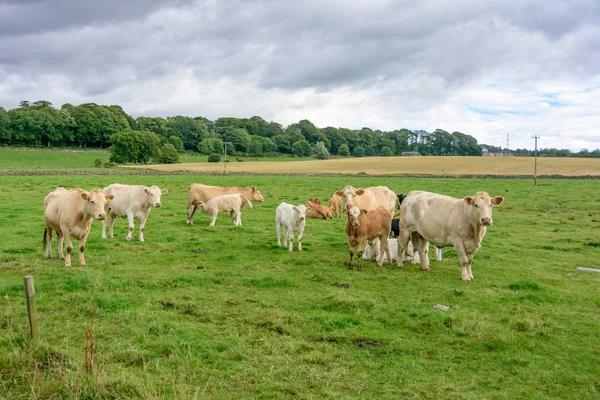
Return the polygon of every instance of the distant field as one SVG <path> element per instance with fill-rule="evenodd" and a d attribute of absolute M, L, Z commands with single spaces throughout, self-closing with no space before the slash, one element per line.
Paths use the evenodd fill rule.
<path fill-rule="evenodd" d="M 367 157 L 363 158 L 348 158 L 328 160 L 289 161 L 283 162 L 255 162 L 227 163 L 227 172 L 273 173 L 296 174 L 355 174 L 364 173 L 370 175 L 418 175 L 451 176 L 469 174 L 484 175 L 484 174 L 505 176 L 512 175 L 533 175 L 534 169 L 534 159 L 527 157 Z M 567 176 L 590 175 L 600 175 L 600 159 L 556 158 L 538 158 L 537 175 L 563 175 Z M 203 163 L 131 166 L 127 168 L 148 168 L 160 171 L 202 171 L 219 172 L 223 171 L 224 163 Z"/>

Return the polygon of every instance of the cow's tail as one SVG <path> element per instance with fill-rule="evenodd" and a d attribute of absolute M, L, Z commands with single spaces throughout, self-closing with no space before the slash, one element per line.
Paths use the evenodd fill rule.
<path fill-rule="evenodd" d="M 45 250 L 47 247 L 47 238 L 48 228 L 47 226 L 44 230 L 43 239 L 43 249 Z"/>
<path fill-rule="evenodd" d="M 249 205 L 252 210 L 252 204 L 244 195 L 240 194 L 240 195 Z"/>

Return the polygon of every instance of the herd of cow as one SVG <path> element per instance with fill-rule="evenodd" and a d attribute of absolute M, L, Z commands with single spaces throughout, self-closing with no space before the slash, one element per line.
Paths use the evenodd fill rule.
<path fill-rule="evenodd" d="M 485 192 L 478 192 L 473 196 L 458 198 L 417 190 L 398 196 L 386 186 L 358 189 L 348 185 L 342 190 L 335 190 L 327 208 L 316 198 L 297 206 L 283 202 L 276 208 L 276 225 L 278 244 L 280 246 L 283 229 L 283 245 L 293 250 L 294 233 L 297 233 L 298 250 L 302 252 L 302 238 L 307 217 L 329 219 L 347 214 L 346 232 L 350 251 L 349 268 L 353 268 L 355 252 L 358 259 L 358 271 L 362 270 L 362 259 L 375 259 L 380 267 L 385 260 L 391 264 L 395 260 L 398 267 L 403 267 L 403 261 L 409 260 L 420 265 L 422 270 L 429 271 L 428 243 L 435 245 L 435 259 L 442 260 L 441 247 L 451 246 L 455 248 L 462 267 L 461 278 L 466 281 L 473 280 L 472 267 L 473 256 L 480 246 L 487 227 L 492 224 L 492 207 L 501 205 L 505 198 L 499 196 L 491 197 Z M 72 236 L 79 240 L 79 265 L 85 266 L 84 250 L 93 219 L 102 221 L 102 238 L 106 238 L 106 218 L 110 216 L 108 237 L 113 238 L 113 228 L 116 217 L 127 217 L 130 226 L 126 240 L 131 240 L 134 228 L 134 218 L 139 221 L 139 240 L 144 242 L 144 226 L 152 208 L 162 206 L 161 197 L 168 190 L 154 186 L 112 184 L 103 189 L 86 190 L 57 188 L 44 199 L 44 215 L 45 219 L 44 244 L 47 258 L 52 257 L 51 242 L 53 230 L 57 234 L 59 259 L 65 260 L 65 267 L 71 266 Z M 192 225 L 194 213 L 198 209 L 212 216 L 210 226 L 214 226 L 218 213 L 228 212 L 235 226 L 241 225 L 241 213 L 245 206 L 265 200 L 257 188 L 222 187 L 192 184 L 188 192 L 187 225 Z M 400 209 L 399 218 L 394 218 L 397 204 Z M 66 258 L 63 253 L 63 241 L 66 241 Z M 395 236 L 398 240 L 388 241 L 390 235 Z"/>

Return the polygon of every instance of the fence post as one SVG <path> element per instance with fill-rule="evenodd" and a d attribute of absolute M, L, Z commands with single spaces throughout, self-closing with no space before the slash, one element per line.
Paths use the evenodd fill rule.
<path fill-rule="evenodd" d="M 27 305 L 28 317 L 30 329 L 30 336 L 34 342 L 39 340 L 39 330 L 37 310 L 35 294 L 34 280 L 32 276 L 29 275 L 24 277 L 26 297 Z"/>

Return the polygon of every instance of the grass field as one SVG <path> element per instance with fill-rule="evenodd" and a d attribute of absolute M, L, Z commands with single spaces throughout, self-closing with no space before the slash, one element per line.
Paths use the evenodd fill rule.
<path fill-rule="evenodd" d="M 146 399 L 251 398 L 549 399 L 583 399 L 600 397 L 600 347 L 597 340 L 600 323 L 600 274 L 575 270 L 576 265 L 599 268 L 600 197 L 597 182 L 586 180 L 544 180 L 533 186 L 530 180 L 341 177 L 152 175 L 136 176 L 63 176 L 0 176 L 0 237 L 0 396 L 9 399 L 42 398 L 142 398 Z M 366 262 L 361 274 L 343 265 L 348 256 L 343 220 L 308 220 L 301 254 L 276 247 L 274 210 L 281 201 L 298 204 L 312 197 L 328 198 L 333 190 L 349 183 L 359 186 L 387 185 L 400 194 L 419 188 L 461 197 L 482 190 L 505 197 L 505 203 L 494 210 L 494 222 L 473 262 L 474 283 L 460 281 L 460 266 L 453 249 L 445 249 L 443 262 L 432 262 L 430 274 L 408 263 L 403 271 L 385 264 L 380 270 L 374 262 Z M 42 258 L 43 197 L 56 187 L 102 187 L 116 181 L 127 184 L 157 184 L 169 190 L 161 209 L 153 210 L 145 229 L 145 243 L 125 241 L 127 221 L 117 220 L 114 240 L 100 240 L 100 223 L 94 222 L 86 250 L 87 267 L 65 268 L 60 260 Z M 234 228 L 223 214 L 214 227 L 208 227 L 209 216 L 196 212 L 194 227 L 185 227 L 187 187 L 193 182 L 221 185 L 258 185 L 266 200 L 243 212 L 243 226 Z M 29 342 L 23 282 L 25 274 L 35 277 L 41 332 L 41 341 L 35 346 Z M 84 342 L 94 314 L 95 373 L 86 373 Z M 437 303 L 457 307 L 446 312 L 433 308 Z"/>

